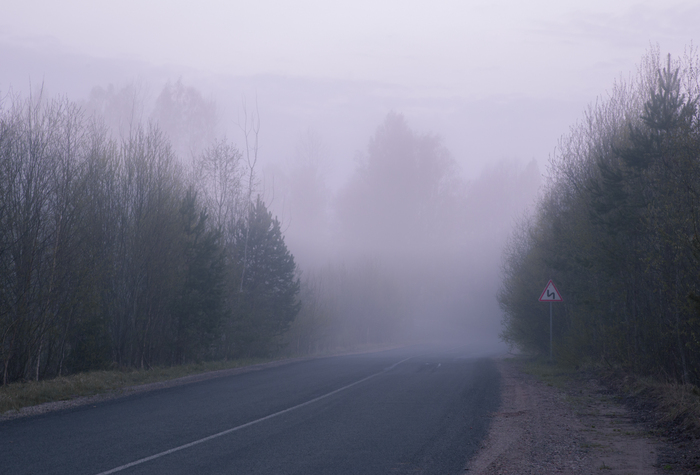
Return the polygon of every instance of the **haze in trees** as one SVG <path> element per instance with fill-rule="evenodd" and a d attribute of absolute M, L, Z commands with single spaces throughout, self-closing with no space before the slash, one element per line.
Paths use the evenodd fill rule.
<path fill-rule="evenodd" d="M 132 132 L 142 125 L 147 115 L 147 110 L 149 99 L 149 89 L 143 82 L 135 81 L 119 88 L 110 83 L 107 87 L 96 86 L 92 89 L 86 102 L 82 106 L 87 115 L 95 115 L 104 125 L 110 133 L 116 138 L 127 140 Z"/>
<path fill-rule="evenodd" d="M 358 154 L 356 170 L 338 199 L 339 236 L 346 246 L 355 248 L 361 252 L 367 250 L 384 253 L 395 252 L 411 252 L 425 245 L 431 245 L 430 240 L 438 240 L 445 235 L 440 232 L 451 214 L 446 207 L 455 202 L 458 184 L 456 164 L 437 136 L 412 132 L 402 115 L 391 112 L 378 128 L 368 145 L 366 154 Z"/>
<path fill-rule="evenodd" d="M 534 162 L 525 168 L 505 160 L 470 182 L 461 177 L 458 166 L 438 135 L 414 131 L 402 114 L 390 112 L 378 126 L 347 183 L 335 191 L 328 182 L 329 151 L 320 136 L 306 132 L 280 182 L 282 210 L 289 220 L 280 222 L 262 198 L 251 199 L 262 192 L 256 168 L 260 125 L 256 116 L 246 122 L 243 149 L 226 138 L 214 139 L 215 107 L 195 89 L 180 82 L 166 84 L 148 115 L 149 101 L 142 86 L 95 88 L 82 109 L 68 100 L 13 99 L 0 111 L 3 170 L 3 276 L 0 333 L 5 382 L 115 366 L 142 368 L 219 358 L 324 351 L 429 340 L 494 345 L 499 319 L 493 298 L 500 244 L 510 223 L 535 193 L 539 176 Z M 196 134 L 202 142 L 183 146 L 188 134 Z"/>
<path fill-rule="evenodd" d="M 234 232 L 235 253 L 232 257 L 238 265 L 232 270 L 239 290 L 230 297 L 234 302 L 233 309 L 235 316 L 233 322 L 233 331 L 226 335 L 228 340 L 236 342 L 231 350 L 233 355 L 259 356 L 265 355 L 276 338 L 285 333 L 299 311 L 301 303 L 297 299 L 300 284 L 296 272 L 296 265 L 293 257 L 285 245 L 278 220 L 274 218 L 259 196 L 249 211 L 247 221 L 240 220 Z"/>
<path fill-rule="evenodd" d="M 492 9 L 463 1 L 457 9 L 415 4 L 402 10 L 379 4 L 368 17 L 363 8 L 287 9 L 280 24 L 253 1 L 243 15 L 226 16 L 222 6 L 198 7 L 195 20 L 172 8 L 168 15 L 193 28 L 158 28 L 143 15 L 103 9 L 35 8 L 15 1 L 7 9 L 13 19 L 0 42 L 0 326 L 0 360 L 6 382 L 113 366 L 140 367 L 246 355 L 297 354 L 444 340 L 498 349 L 501 314 L 494 297 L 500 287 L 506 341 L 537 352 L 546 346 L 546 318 L 535 298 L 548 278 L 554 278 L 567 300 L 555 309 L 556 354 L 573 362 L 597 358 L 684 381 L 697 381 L 698 308 L 696 216 L 698 59 L 692 46 L 682 60 L 662 58 L 656 49 L 641 60 L 637 75 L 614 84 L 553 147 L 594 93 L 603 92 L 611 76 L 634 68 L 629 51 L 659 38 L 674 52 L 698 29 L 683 5 L 612 6 L 612 2 L 551 9 L 550 1 Z M 258 248 L 295 266 L 280 265 L 282 310 L 264 310 L 249 278 L 255 276 L 251 252 Z M 636 26 L 637 18 L 655 18 L 618 39 L 615 28 L 597 28 L 599 19 Z M 553 150 L 537 205 L 526 211 L 539 191 L 540 169 Z M 554 57 L 558 64 L 543 74 L 542 59 Z M 502 256 L 501 251 L 517 217 L 521 218 Z M 573 32 L 579 42 L 572 51 L 567 40 Z M 72 96 L 51 98 L 50 89 Z"/>
<path fill-rule="evenodd" d="M 299 137 L 292 157 L 276 175 L 275 190 L 276 202 L 272 202 L 285 218 L 284 228 L 294 230 L 286 233 L 286 239 L 298 260 L 302 261 L 308 266 L 316 266 L 325 264 L 335 247 L 331 240 L 331 215 L 333 211 L 331 207 L 332 193 L 328 184 L 329 158 L 328 148 L 320 136 L 310 129 L 308 129 Z"/>
<path fill-rule="evenodd" d="M 401 114 L 391 112 L 369 140 L 366 153 L 358 155 L 356 170 L 337 194 L 330 207 L 331 252 L 326 263 L 300 261 L 304 270 L 301 293 L 303 305 L 288 337 L 291 347 L 305 352 L 359 344 L 370 345 L 401 341 L 448 341 L 493 348 L 500 319 L 494 296 L 498 283 L 498 264 L 500 249 L 513 218 L 521 212 L 537 190 L 539 175 L 535 162 L 523 169 L 515 163 L 503 162 L 472 182 L 462 179 L 454 160 L 437 135 L 414 132 Z M 292 237 L 303 233 L 292 220 L 287 233 Z"/>
<path fill-rule="evenodd" d="M 130 123 L 128 136 L 115 136 L 95 112 L 88 118 L 75 103 L 62 99 L 12 97 L 10 102 L 0 104 L 0 329 L 0 354 L 4 383 L 116 366 L 146 368 L 242 354 L 267 355 L 278 349 L 279 337 L 299 310 L 296 264 L 285 247 L 278 222 L 272 218 L 260 199 L 249 207 L 240 202 L 251 194 L 242 187 L 239 164 L 241 156 L 235 147 L 222 140 L 211 145 L 192 167 L 198 173 L 186 173 L 167 136 L 156 124 Z M 107 94 L 106 111 L 122 97 L 134 97 L 112 91 Z M 247 322 L 246 332 L 231 336 L 226 330 Z M 241 241 L 241 231 L 250 228 L 249 239 Z M 239 286 L 243 269 L 248 270 L 243 285 Z M 250 253 L 241 252 L 245 243 Z M 200 177 L 196 185 L 188 180 Z"/>
<path fill-rule="evenodd" d="M 609 100 L 591 107 L 584 122 L 563 140 L 551 167 L 551 177 L 534 216 L 520 225 L 507 248 L 500 302 L 506 316 L 503 337 L 511 343 L 536 351 L 545 351 L 548 345 L 547 314 L 527 296 L 551 276 L 566 296 L 565 304 L 555 308 L 554 347 L 556 357 L 576 363 L 592 359 L 622 365 L 638 373 L 672 378 L 682 383 L 699 383 L 698 308 L 698 198 L 700 138 L 698 131 L 698 57 L 693 53 L 680 60 L 661 58 L 658 49 L 651 49 L 643 59 L 639 74 L 631 83 L 617 83 Z"/>
<path fill-rule="evenodd" d="M 200 154 L 214 139 L 217 133 L 217 113 L 215 103 L 211 100 L 206 100 L 196 88 L 184 85 L 180 77 L 175 83 L 167 82 L 155 101 L 154 107 L 151 115 L 151 120 L 157 123 L 168 134 L 173 148 L 180 157 L 189 161 Z"/>

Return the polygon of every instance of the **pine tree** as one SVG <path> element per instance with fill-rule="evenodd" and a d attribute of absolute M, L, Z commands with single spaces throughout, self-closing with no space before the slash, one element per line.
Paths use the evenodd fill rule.
<path fill-rule="evenodd" d="M 204 210 L 197 212 L 196 193 L 189 189 L 184 198 L 180 211 L 183 228 L 183 282 L 182 289 L 174 305 L 174 314 L 176 318 L 175 361 L 181 364 L 191 360 L 199 360 L 207 358 L 214 338 L 219 335 L 221 322 L 224 315 L 223 296 L 224 275 L 225 271 L 222 251 L 219 245 L 220 234 L 215 230 L 207 229 L 207 215 Z"/>
<path fill-rule="evenodd" d="M 265 355 L 274 350 L 273 346 L 277 338 L 288 329 L 300 309 L 298 297 L 300 289 L 300 281 L 296 274 L 296 266 L 294 258 L 285 245 L 279 222 L 266 207 L 259 195 L 255 204 L 251 207 L 247 221 L 240 221 L 235 234 L 236 241 L 234 261 L 239 279 L 238 286 L 239 290 L 234 307 L 235 337 L 238 354 L 257 355 Z M 247 252 L 243 249 L 247 234 Z"/>

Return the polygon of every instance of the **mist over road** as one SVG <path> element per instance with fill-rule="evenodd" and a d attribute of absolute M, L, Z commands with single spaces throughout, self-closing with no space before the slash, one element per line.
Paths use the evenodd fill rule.
<path fill-rule="evenodd" d="M 440 350 L 415 347 L 368 354 L 322 358 L 166 389 L 41 416 L 0 423 L 0 468 L 3 473 L 54 473 L 79 474 L 118 473 L 214 473 L 309 474 L 460 473 L 487 432 L 491 413 L 499 404 L 500 380 L 492 360 L 472 357 L 468 347 Z"/>

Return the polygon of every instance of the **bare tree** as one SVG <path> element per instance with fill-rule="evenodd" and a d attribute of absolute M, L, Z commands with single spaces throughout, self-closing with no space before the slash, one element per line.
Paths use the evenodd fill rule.
<path fill-rule="evenodd" d="M 251 210 L 254 204 L 252 198 L 255 188 L 255 168 L 258 158 L 260 122 L 258 110 L 257 99 L 256 98 L 255 111 L 248 111 L 247 103 L 244 98 L 242 105 L 243 122 L 238 124 L 244 136 L 245 148 L 245 156 L 248 169 L 248 175 L 246 208 L 243 219 L 248 220 L 251 215 Z M 250 228 L 249 224 L 246 228 L 242 263 L 241 278 L 239 292 L 243 292 L 243 284 L 245 277 L 248 262 L 248 249 Z"/>

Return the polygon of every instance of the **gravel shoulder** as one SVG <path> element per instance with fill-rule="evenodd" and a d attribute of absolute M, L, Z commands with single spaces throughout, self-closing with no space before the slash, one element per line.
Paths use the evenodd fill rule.
<path fill-rule="evenodd" d="M 551 473 L 574 474 L 633 474 L 688 473 L 675 470 L 661 461 L 670 450 L 668 443 L 659 438 L 651 436 L 648 428 L 637 421 L 633 411 L 615 401 L 611 394 L 593 379 L 569 380 L 561 387 L 555 387 L 523 371 L 523 363 L 516 359 L 497 359 L 497 364 L 502 376 L 502 399 L 500 408 L 493 418 L 489 434 L 479 451 L 464 471 L 471 473 L 488 475 L 503 474 L 538 474 Z"/>

